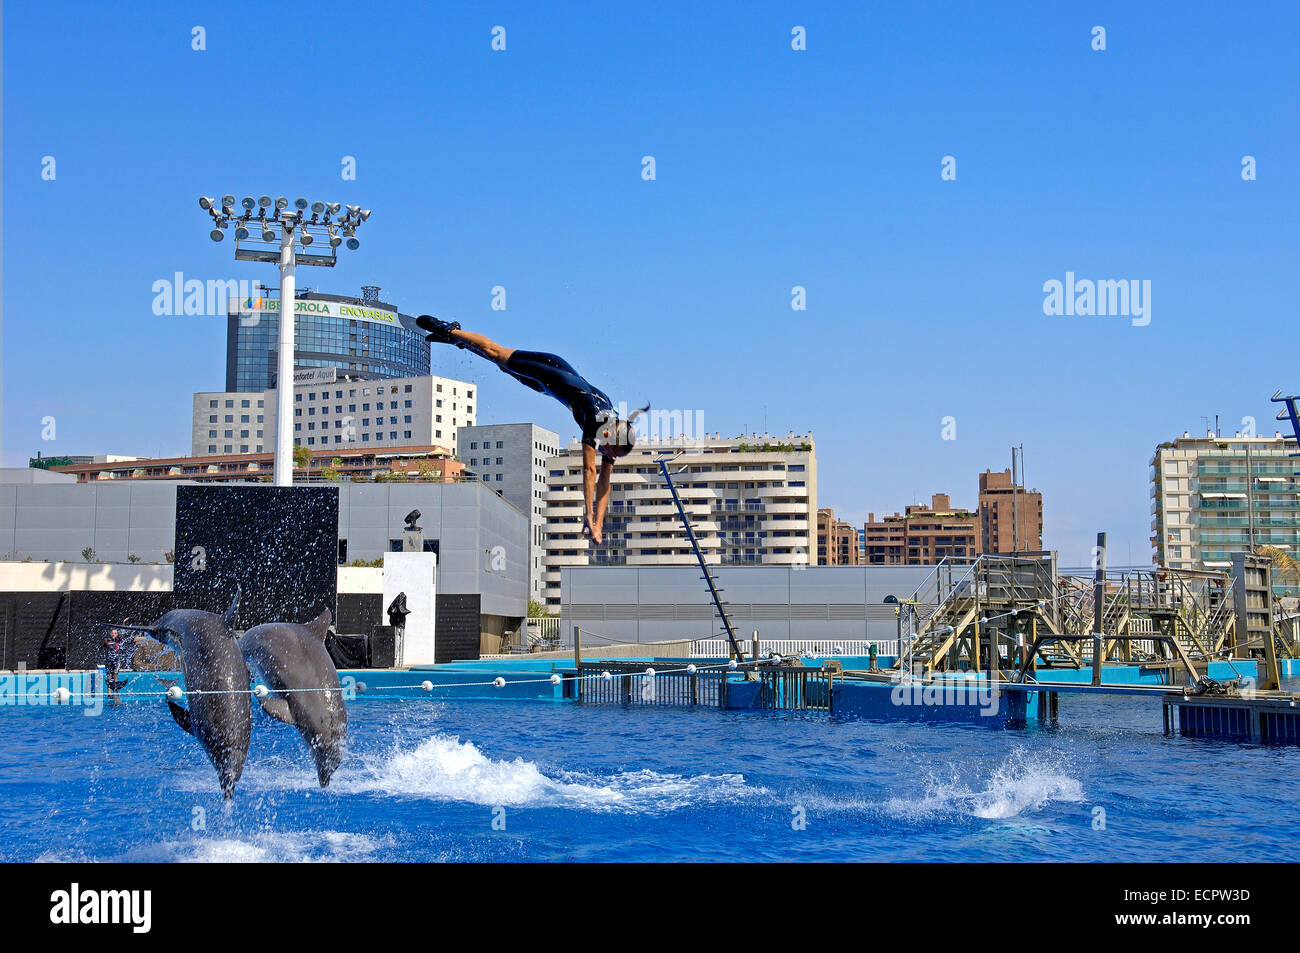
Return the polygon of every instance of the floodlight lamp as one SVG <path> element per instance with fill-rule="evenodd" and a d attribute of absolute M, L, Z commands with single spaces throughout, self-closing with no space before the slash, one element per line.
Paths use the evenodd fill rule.
<path fill-rule="evenodd" d="M 262 237 L 263 241 L 270 243 L 274 241 L 275 235 L 273 231 L 268 227 L 263 226 Z"/>
<path fill-rule="evenodd" d="M 249 236 L 249 229 L 243 225 L 239 225 L 235 231 L 235 235 L 238 240 L 246 240 Z"/>
<path fill-rule="evenodd" d="M 360 244 L 359 240 L 354 236 L 349 236 L 346 241 L 347 248 L 354 251 L 358 249 Z"/>
<path fill-rule="evenodd" d="M 332 214 L 337 215 L 341 208 L 340 204 L 336 202 L 326 203 L 327 212 L 328 211 Z"/>
<path fill-rule="evenodd" d="M 245 196 L 241 201 L 241 205 L 245 210 L 250 211 L 256 207 L 257 203 L 251 196 Z"/>
<path fill-rule="evenodd" d="M 308 246 L 312 244 L 314 240 L 313 236 L 304 228 L 301 235 L 301 241 L 304 246 Z"/>
<path fill-rule="evenodd" d="M 221 201 L 223 211 L 234 208 L 236 200 L 234 196 L 231 194 L 224 194 Z"/>
<path fill-rule="evenodd" d="M 275 198 L 275 208 L 278 210 L 282 210 L 288 207 L 288 200 L 283 196 Z"/>
<path fill-rule="evenodd" d="M 302 211 L 306 210 L 309 205 L 308 201 L 304 198 L 300 197 L 294 200 L 294 205 L 297 210 Z"/>
<path fill-rule="evenodd" d="M 357 216 L 360 222 L 364 222 L 367 221 L 371 214 L 371 210 L 366 209 L 358 211 Z"/>
<path fill-rule="evenodd" d="M 332 248 L 336 248 L 341 244 L 342 240 L 338 235 L 335 228 L 332 225 L 327 227 L 327 231 L 329 238 L 329 243 Z"/>
<path fill-rule="evenodd" d="M 268 208 L 272 205 L 272 201 L 270 197 L 266 195 L 261 195 L 258 200 L 258 204 L 260 208 L 264 209 Z"/>
<path fill-rule="evenodd" d="M 210 197 L 200 196 L 199 201 L 200 207 L 205 210 L 211 210 L 214 205 L 214 199 Z"/>
<path fill-rule="evenodd" d="M 319 201 L 315 201 L 310 206 L 311 210 L 314 214 L 318 215 L 326 211 L 325 203 Z"/>
<path fill-rule="evenodd" d="M 360 207 L 355 205 L 348 205 L 344 207 L 346 207 L 348 216 L 351 217 L 355 215 L 360 212 Z"/>
<path fill-rule="evenodd" d="M 213 228 L 209 233 L 212 241 L 217 242 L 223 241 L 224 233 L 221 228 Z"/>

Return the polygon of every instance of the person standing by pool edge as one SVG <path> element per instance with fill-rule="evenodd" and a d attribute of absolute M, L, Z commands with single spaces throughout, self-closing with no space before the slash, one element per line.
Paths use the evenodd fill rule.
<path fill-rule="evenodd" d="M 637 417 L 649 409 L 649 405 L 633 412 L 626 421 L 619 419 L 608 396 L 585 379 L 564 359 L 555 354 L 507 348 L 482 335 L 462 330 L 458 322 L 446 322 L 429 315 L 419 315 L 417 325 L 428 332 L 426 340 L 452 344 L 474 352 L 535 391 L 551 396 L 569 408 L 580 429 L 583 448 L 584 534 L 599 546 L 603 540 L 603 522 L 607 508 L 614 462 L 631 451 L 636 439 L 634 424 Z M 602 457 L 598 474 L 596 462 L 597 451 Z"/>

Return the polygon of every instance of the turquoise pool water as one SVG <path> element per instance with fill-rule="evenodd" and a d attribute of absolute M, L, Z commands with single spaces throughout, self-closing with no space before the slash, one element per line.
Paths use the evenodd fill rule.
<path fill-rule="evenodd" d="M 581 707 L 560 702 L 362 698 L 350 705 L 350 752 L 329 790 L 320 790 L 296 732 L 255 712 L 253 746 L 233 803 L 222 804 L 211 768 L 194 742 L 176 728 L 161 702 L 110 706 L 97 718 L 70 707 L 0 709 L 0 815 L 2 860 L 775 860 L 1290 860 L 1300 813 L 1293 791 L 1300 776 L 1300 750 L 1197 741 L 1162 735 L 1159 703 L 1149 699 L 1062 696 L 1059 727 L 1017 730 L 702 710 Z"/>

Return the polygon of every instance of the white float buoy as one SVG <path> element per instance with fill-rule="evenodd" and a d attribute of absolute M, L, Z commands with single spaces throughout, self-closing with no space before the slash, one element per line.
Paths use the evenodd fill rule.
<path fill-rule="evenodd" d="M 53 691 L 53 698 L 56 703 L 63 704 L 67 703 L 71 697 L 70 691 L 66 687 L 60 686 Z"/>
<path fill-rule="evenodd" d="M 562 680 L 561 676 L 557 674 L 552 674 L 550 677 L 550 683 L 553 685 L 557 685 L 561 684 Z"/>
<path fill-rule="evenodd" d="M 733 671 L 737 669 L 737 661 L 734 659 L 730 659 L 727 664 L 728 669 Z"/>
<path fill-rule="evenodd" d="M 696 664 L 691 663 L 686 668 L 686 672 L 689 674 L 695 674 L 697 670 Z"/>
<path fill-rule="evenodd" d="M 656 673 L 654 668 L 648 667 L 645 671 L 645 676 L 649 678 L 655 677 Z"/>
<path fill-rule="evenodd" d="M 423 691 L 427 692 L 431 692 L 433 688 L 432 682 L 428 680 L 423 680 L 420 686 Z"/>
<path fill-rule="evenodd" d="M 493 680 L 492 684 L 494 688 L 500 689 L 504 687 L 506 683 L 505 679 L 499 676 Z"/>
<path fill-rule="evenodd" d="M 182 698 L 184 693 L 179 686 L 173 685 L 166 690 L 166 697 L 174 701 Z"/>
<path fill-rule="evenodd" d="M 611 681 L 612 677 L 611 673 L 607 670 L 602 672 L 600 676 L 601 680 L 606 681 Z"/>
<path fill-rule="evenodd" d="M 253 688 L 253 694 L 259 699 L 264 699 L 269 695 L 269 691 L 265 685 L 259 684 Z"/>

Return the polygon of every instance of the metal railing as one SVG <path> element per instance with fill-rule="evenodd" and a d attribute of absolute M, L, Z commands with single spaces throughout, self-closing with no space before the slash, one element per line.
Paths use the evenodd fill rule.
<path fill-rule="evenodd" d="M 725 695 L 724 683 L 728 673 L 726 669 L 705 669 L 687 673 L 678 666 L 664 673 L 646 674 L 652 669 L 643 662 L 634 663 L 611 660 L 580 662 L 574 688 L 576 699 L 582 704 L 618 704 L 636 707 L 679 707 L 701 705 L 721 708 Z"/>
<path fill-rule="evenodd" d="M 774 652 L 783 656 L 801 655 L 806 652 L 821 656 L 845 655 L 850 656 L 868 656 L 871 645 L 875 644 L 878 655 L 891 657 L 896 654 L 898 643 L 896 639 L 883 640 L 877 639 L 814 640 L 806 639 L 766 639 L 759 637 L 759 657 Z M 692 658 L 727 658 L 729 646 L 726 639 L 718 638 L 692 642 Z M 742 639 L 742 645 L 752 645 L 752 641 Z"/>

